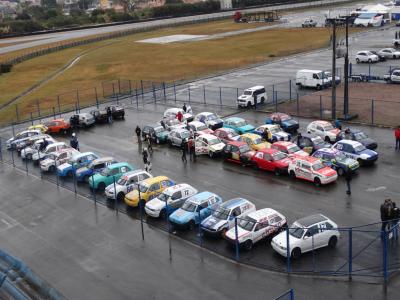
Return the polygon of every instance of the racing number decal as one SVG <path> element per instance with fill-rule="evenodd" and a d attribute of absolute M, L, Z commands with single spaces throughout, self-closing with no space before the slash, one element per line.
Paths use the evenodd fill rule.
<path fill-rule="evenodd" d="M 189 196 L 189 190 L 184 190 L 183 194 L 184 192 L 184 196 Z"/>

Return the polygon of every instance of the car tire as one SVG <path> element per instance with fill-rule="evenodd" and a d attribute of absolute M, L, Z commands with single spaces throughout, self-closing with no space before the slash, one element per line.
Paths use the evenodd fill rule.
<path fill-rule="evenodd" d="M 360 59 L 358 58 L 356 58 L 356 63 L 360 63 Z"/>
<path fill-rule="evenodd" d="M 329 137 L 327 136 L 325 136 L 324 141 L 330 143 L 331 141 Z"/>
<path fill-rule="evenodd" d="M 264 104 L 265 100 L 265 98 L 263 96 L 261 99 L 261 104 Z"/>
<path fill-rule="evenodd" d="M 298 248 L 293 249 L 291 252 L 291 258 L 296 260 L 296 259 L 300 258 L 301 254 L 301 249 L 297 247 Z"/>
<path fill-rule="evenodd" d="M 214 158 L 214 153 L 211 151 L 210 150 L 208 154 L 210 158 Z"/>
<path fill-rule="evenodd" d="M 357 159 L 358 162 L 361 167 L 363 165 L 363 161 L 361 159 Z"/>
<path fill-rule="evenodd" d="M 328 246 L 329 248 L 334 249 L 336 247 L 337 243 L 338 240 L 336 236 L 332 236 L 329 240 L 328 242 Z"/>
<path fill-rule="evenodd" d="M 227 232 L 227 228 L 223 228 L 221 232 L 221 237 L 224 238 L 225 238 Z"/>
<path fill-rule="evenodd" d="M 159 214 L 159 218 L 161 219 L 165 219 L 166 217 L 166 210 L 164 209 L 162 209 Z"/>
<path fill-rule="evenodd" d="M 195 228 L 195 221 L 193 220 L 192 219 L 189 223 L 189 230 L 194 230 Z"/>
<path fill-rule="evenodd" d="M 247 108 L 251 108 L 251 102 L 247 102 Z"/>
<path fill-rule="evenodd" d="M 49 172 L 50 172 L 52 173 L 56 171 L 56 167 L 53 165 L 49 167 Z"/>
<path fill-rule="evenodd" d="M 246 251 L 250 251 L 251 250 L 253 246 L 253 242 L 250 240 L 248 240 L 244 242 L 243 247 Z"/>
<path fill-rule="evenodd" d="M 28 153 L 26 156 L 27 161 L 28 160 L 31 160 L 32 158 L 32 154 Z"/>
<path fill-rule="evenodd" d="M 314 179 L 314 185 L 318 187 L 321 186 L 321 180 L 317 177 L 315 178 Z"/>
<path fill-rule="evenodd" d="M 102 192 L 104 191 L 106 186 L 104 182 L 100 182 L 98 185 L 98 189 L 101 193 Z"/>
<path fill-rule="evenodd" d="M 290 170 L 289 175 L 291 178 L 296 178 L 296 175 L 294 171 L 292 170 Z"/>
<path fill-rule="evenodd" d="M 281 171 L 277 168 L 276 169 L 275 167 L 274 172 L 276 176 L 280 176 L 281 175 Z"/>
<path fill-rule="evenodd" d="M 396 55 L 393 55 L 393 59 L 396 59 L 397 58 Z"/>
<path fill-rule="evenodd" d="M 89 175 L 85 175 L 83 179 L 84 182 L 89 182 Z"/>
<path fill-rule="evenodd" d="M 118 202 L 122 202 L 124 200 L 125 194 L 122 192 L 120 192 L 118 193 L 116 198 Z"/>
<path fill-rule="evenodd" d="M 73 175 L 73 174 L 72 170 L 69 170 L 66 175 L 68 177 L 72 177 Z"/>
<path fill-rule="evenodd" d="M 345 174 L 344 169 L 339 167 L 338 169 L 337 167 L 337 172 L 339 176 L 343 176 Z"/>
<path fill-rule="evenodd" d="M 368 59 L 368 63 L 372 63 L 372 59 Z"/>
<path fill-rule="evenodd" d="M 318 91 L 322 89 L 321 85 L 317 84 L 316 88 Z"/>

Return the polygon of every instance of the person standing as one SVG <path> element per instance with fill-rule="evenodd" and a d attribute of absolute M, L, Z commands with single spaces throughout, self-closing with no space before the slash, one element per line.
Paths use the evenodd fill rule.
<path fill-rule="evenodd" d="M 182 161 L 186 164 L 187 163 L 187 159 L 186 156 L 188 144 L 186 140 L 187 139 L 183 139 L 181 143 L 182 158 L 181 156 Z"/>
<path fill-rule="evenodd" d="M 353 172 L 351 169 L 346 172 L 345 177 L 347 188 L 346 194 L 350 196 L 351 194 L 351 186 L 350 184 L 353 177 Z"/>
<path fill-rule="evenodd" d="M 138 124 L 135 130 L 137 137 L 139 143 L 141 143 L 141 130 L 139 126 Z"/>
<path fill-rule="evenodd" d="M 189 151 L 190 161 L 191 161 L 195 162 L 196 160 L 195 149 L 195 141 L 193 137 L 191 137 L 188 142 L 188 147 Z"/>
<path fill-rule="evenodd" d="M 112 124 L 113 121 L 111 109 L 110 107 L 107 107 L 107 111 L 108 123 L 111 124 Z"/>
<path fill-rule="evenodd" d="M 179 122 L 182 122 L 183 118 L 183 115 L 181 111 L 178 111 L 177 116 L 176 114 L 176 118 L 177 118 Z"/>
<path fill-rule="evenodd" d="M 149 154 L 148 153 L 147 148 L 144 148 L 142 152 L 143 162 L 145 166 L 146 166 L 148 162 L 148 158 Z"/>
<path fill-rule="evenodd" d="M 184 103 L 182 108 L 185 113 L 187 112 L 187 110 L 186 103 Z"/>
<path fill-rule="evenodd" d="M 70 146 L 76 150 L 80 151 L 79 148 L 79 143 L 78 139 L 76 135 L 76 133 L 72 133 L 71 139 L 70 142 Z"/>
<path fill-rule="evenodd" d="M 152 139 L 150 135 L 148 134 L 146 134 L 146 141 L 148 146 L 148 150 L 151 155 L 153 152 L 152 143 Z"/>
<path fill-rule="evenodd" d="M 380 207 L 381 223 L 381 231 L 385 233 L 386 231 L 387 224 L 388 218 L 388 204 L 389 199 L 385 199 L 383 205 L 382 203 Z"/>
<path fill-rule="evenodd" d="M 395 139 L 396 143 L 395 150 L 399 150 L 400 152 L 400 124 L 395 130 L 394 135 L 395 133 Z"/>
<path fill-rule="evenodd" d="M 145 165 L 145 171 L 149 173 L 150 173 L 150 172 L 152 169 L 152 164 L 150 160 L 151 159 L 147 159 L 147 163 Z"/>

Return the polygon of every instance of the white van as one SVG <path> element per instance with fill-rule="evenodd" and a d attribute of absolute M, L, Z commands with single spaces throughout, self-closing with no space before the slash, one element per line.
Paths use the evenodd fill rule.
<path fill-rule="evenodd" d="M 383 15 L 374 13 L 366 13 L 368 12 L 360 14 L 354 21 L 354 26 L 361 27 L 378 27 L 383 25 L 384 24 Z"/>
<path fill-rule="evenodd" d="M 308 87 L 315 88 L 319 90 L 330 85 L 330 81 L 328 77 L 326 75 L 324 71 L 320 70 L 312 70 L 305 69 L 297 71 L 296 78 L 296 83 L 300 88 L 304 87 Z"/>
<path fill-rule="evenodd" d="M 238 97 L 237 102 L 238 107 L 249 107 L 253 105 L 255 105 L 255 101 L 254 101 L 256 98 L 257 104 L 261 104 L 265 102 L 267 100 L 267 96 L 266 91 L 264 86 L 255 86 L 244 90 L 244 91 L 242 95 Z"/>

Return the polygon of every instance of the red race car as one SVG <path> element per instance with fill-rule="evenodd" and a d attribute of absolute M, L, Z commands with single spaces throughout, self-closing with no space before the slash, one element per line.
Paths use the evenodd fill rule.
<path fill-rule="evenodd" d="M 45 124 L 48 128 L 48 133 L 58 134 L 61 133 L 66 134 L 70 131 L 71 127 L 69 123 L 63 119 L 62 118 L 60 119 L 56 119 L 49 121 L 46 123 Z"/>
<path fill-rule="evenodd" d="M 257 168 L 273 172 L 277 175 L 287 174 L 288 166 L 291 160 L 286 156 L 288 155 L 284 153 L 275 149 L 267 148 L 269 149 L 264 149 L 260 150 L 251 158 Z"/>
<path fill-rule="evenodd" d="M 220 140 L 226 144 L 229 142 L 234 141 L 239 141 L 241 140 L 240 135 L 230 128 L 218 128 L 220 129 L 216 129 L 213 134 L 219 138 Z"/>
<path fill-rule="evenodd" d="M 255 152 L 251 150 L 247 143 L 240 141 L 232 141 L 227 143 L 223 151 L 223 155 L 226 160 L 241 164 L 245 166 L 246 165 L 252 165 L 253 163 L 254 162 L 250 159 L 254 156 Z"/>
<path fill-rule="evenodd" d="M 295 157 L 304 157 L 309 156 L 309 153 L 306 152 L 302 150 L 295 144 L 291 142 L 285 141 L 280 141 L 273 143 L 271 146 L 272 149 L 275 149 Z"/>

